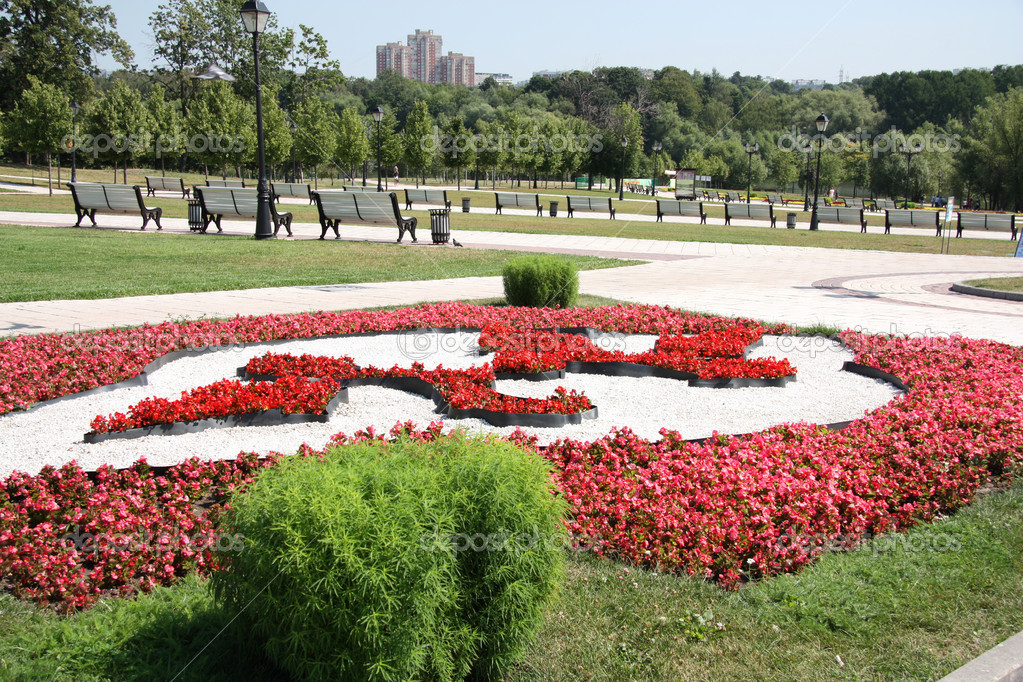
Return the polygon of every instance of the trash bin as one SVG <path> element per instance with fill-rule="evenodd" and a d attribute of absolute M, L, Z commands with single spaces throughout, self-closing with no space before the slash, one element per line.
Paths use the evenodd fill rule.
<path fill-rule="evenodd" d="M 787 229 L 795 229 L 796 225 L 796 213 L 791 212 L 787 214 Z"/>
<path fill-rule="evenodd" d="M 550 208 L 549 213 L 550 217 L 555 217 L 557 216 L 559 201 L 550 201 Z"/>
<path fill-rule="evenodd" d="M 189 199 L 187 203 L 188 207 L 188 222 L 190 231 L 196 232 L 201 230 L 203 225 L 201 207 L 200 202 L 196 199 Z"/>
<path fill-rule="evenodd" d="M 435 244 L 445 244 L 449 241 L 450 235 L 450 209 L 444 208 L 442 209 L 430 209 L 430 221 L 432 242 Z"/>
<path fill-rule="evenodd" d="M 466 213 L 470 212 L 470 198 L 462 198 L 462 213 Z"/>

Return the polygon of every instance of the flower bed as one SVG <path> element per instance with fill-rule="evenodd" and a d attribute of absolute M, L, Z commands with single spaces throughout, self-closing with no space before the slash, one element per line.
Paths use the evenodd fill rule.
<path fill-rule="evenodd" d="M 497 376 L 489 364 L 466 370 L 438 368 L 429 371 L 418 361 L 411 368 L 359 369 L 352 358 L 268 353 L 249 362 L 241 374 L 252 379 L 280 379 L 276 384 L 263 381 L 247 384 L 226 380 L 186 392 L 176 401 L 150 397 L 129 408 L 128 413 L 94 417 L 85 438 L 93 443 L 103 434 L 132 431 L 152 426 L 233 417 L 276 409 L 283 415 L 326 415 L 330 399 L 354 380 L 367 385 L 374 378 L 410 377 L 433 386 L 428 396 L 435 392 L 441 410 L 454 417 L 480 417 L 495 425 L 559 426 L 567 422 L 557 420 L 515 419 L 510 415 L 596 415 L 596 409 L 585 395 L 558 387 L 552 396 L 540 399 L 515 397 L 497 393 L 492 387 Z M 507 375 L 549 372 L 571 366 L 574 371 L 598 371 L 611 374 L 622 373 L 622 365 L 658 367 L 680 373 L 674 379 L 777 379 L 795 376 L 795 369 L 785 360 L 768 359 L 746 360 L 743 355 L 747 347 L 761 339 L 763 328 L 735 326 L 691 337 L 660 336 L 656 350 L 637 354 L 602 350 L 582 336 L 539 330 L 518 330 L 502 325 L 491 325 L 480 331 L 480 350 L 497 352 L 493 364 Z"/>
<path fill-rule="evenodd" d="M 750 436 L 716 438 L 693 444 L 666 430 L 655 443 L 621 430 L 593 442 L 561 441 L 538 451 L 556 464 L 558 487 L 571 506 L 569 525 L 577 537 L 590 537 L 594 550 L 623 561 L 705 576 L 731 587 L 751 578 L 798 570 L 830 546 L 848 546 L 872 534 L 900 530 L 965 505 L 991 476 L 1011 476 L 1023 456 L 1023 350 L 992 342 L 960 339 L 899 339 L 847 333 L 841 337 L 855 351 L 857 361 L 900 376 L 913 390 L 838 432 L 804 424 L 778 426 Z M 104 469 L 91 478 L 73 464 L 35 476 L 13 475 L 0 484 L 0 572 L 5 585 L 19 596 L 70 609 L 86 606 L 102 594 L 125 594 L 172 582 L 188 571 L 207 572 L 217 556 L 206 539 L 215 535 L 217 512 L 228 494 L 273 460 L 261 463 L 249 456 L 234 462 L 187 462 L 158 475 L 141 465 L 120 472 Z M 610 309 L 625 331 L 669 332 L 668 317 L 691 331 L 725 323 L 653 308 L 622 308 L 567 312 L 562 320 L 537 314 L 538 326 L 607 323 Z M 22 383 L 7 382 L 5 400 L 15 384 L 19 395 L 44 395 L 56 386 L 84 386 L 97 377 L 90 359 L 79 364 L 88 380 L 68 370 L 62 380 L 31 392 L 23 387 L 30 356 L 2 355 Z M 437 326 L 459 324 L 467 310 L 452 305 L 447 318 L 435 306 L 416 311 Z M 52 339 L 21 337 L 4 342 L 52 358 Z M 423 439 L 443 437 L 440 424 L 418 431 L 407 424 L 395 429 Z M 126 543 L 115 540 L 130 533 L 151 533 L 157 542 Z M 334 444 L 381 436 L 371 432 L 332 438 Z M 519 432 L 512 439 L 535 449 L 530 437 Z M 274 322 L 276 328 L 293 329 L 286 317 Z M 101 542 L 75 542 L 85 534 Z M 159 534 L 181 528 L 166 540 Z"/>

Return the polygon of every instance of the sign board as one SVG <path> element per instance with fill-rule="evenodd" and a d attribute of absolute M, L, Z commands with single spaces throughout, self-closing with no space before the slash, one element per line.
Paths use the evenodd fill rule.
<path fill-rule="evenodd" d="M 1017 247 L 1015 253 L 1015 258 L 1023 258 L 1023 236 L 1018 240 Z"/>

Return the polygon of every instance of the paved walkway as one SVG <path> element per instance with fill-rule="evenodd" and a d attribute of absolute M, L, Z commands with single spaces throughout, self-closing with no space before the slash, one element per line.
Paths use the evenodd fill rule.
<path fill-rule="evenodd" d="M 990 276 L 1023 276 L 1023 259 L 770 246 L 644 240 L 623 238 L 489 232 L 458 229 L 454 236 L 467 247 L 589 254 L 647 260 L 643 265 L 581 272 L 581 292 L 641 303 L 665 304 L 687 309 L 809 325 L 820 323 L 845 328 L 919 335 L 961 334 L 1023 345 L 1023 303 L 980 298 L 949 292 L 951 282 Z M 35 333 L 151 323 L 172 319 L 347 309 L 503 295 L 499 277 L 313 287 L 290 287 L 85 301 L 55 301 L 0 304 L 0 334 Z M 0 212 L 0 223 L 67 226 L 75 221 L 71 215 Z M 389 241 L 393 231 L 375 227 L 345 227 L 341 232 L 347 240 Z M 139 219 L 129 216 L 104 216 L 101 223 L 115 229 L 131 229 L 142 237 L 158 239 L 161 235 L 151 230 L 138 233 Z M 251 222 L 224 221 L 224 234 L 252 235 Z M 296 223 L 296 239 L 316 239 L 321 231 L 315 223 Z M 188 232 L 184 219 L 165 219 L 165 232 Z M 422 244 L 412 248 L 443 248 Z"/>

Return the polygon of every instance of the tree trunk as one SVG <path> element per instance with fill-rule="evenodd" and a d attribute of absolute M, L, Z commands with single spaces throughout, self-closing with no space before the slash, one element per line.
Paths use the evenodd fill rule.
<path fill-rule="evenodd" d="M 48 182 L 49 196 L 53 196 L 52 179 L 52 168 L 51 155 L 48 151 L 46 154 L 47 161 L 48 175 Z"/>
<path fill-rule="evenodd" d="M 127 160 L 126 158 L 123 162 L 122 174 L 123 184 L 127 184 L 127 179 L 126 175 L 127 171 Z"/>

